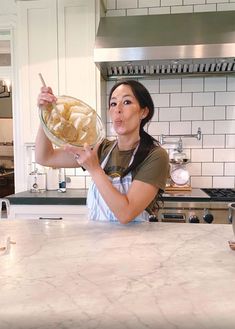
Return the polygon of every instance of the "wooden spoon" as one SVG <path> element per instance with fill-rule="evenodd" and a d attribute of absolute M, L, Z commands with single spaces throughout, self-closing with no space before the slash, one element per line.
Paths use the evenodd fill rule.
<path fill-rule="evenodd" d="M 68 142 L 73 142 L 77 139 L 78 133 L 74 125 L 67 121 L 61 114 L 56 105 L 57 104 L 53 102 L 52 105 L 57 114 L 60 119 L 60 123 L 58 127 L 57 128 L 59 131 L 61 136 Z M 46 87 L 46 84 L 43 78 L 41 73 L 39 73 L 39 76 L 43 86 Z"/>

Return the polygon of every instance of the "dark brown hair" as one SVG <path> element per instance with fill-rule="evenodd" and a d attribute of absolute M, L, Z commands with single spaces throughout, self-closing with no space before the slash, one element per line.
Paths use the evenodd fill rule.
<path fill-rule="evenodd" d="M 114 91 L 118 86 L 123 85 L 128 85 L 131 89 L 141 108 L 148 108 L 148 113 L 146 117 L 141 120 L 139 135 L 140 133 L 140 143 L 138 149 L 136 153 L 133 161 L 129 167 L 124 170 L 122 177 L 126 175 L 131 171 L 132 171 L 143 161 L 156 145 L 159 146 L 159 142 L 150 135 L 144 130 L 145 125 L 152 119 L 154 112 L 154 104 L 151 96 L 149 92 L 143 84 L 138 81 L 129 79 L 130 80 L 120 80 L 111 88 L 109 96 L 109 103 L 110 105 L 110 100 Z"/>

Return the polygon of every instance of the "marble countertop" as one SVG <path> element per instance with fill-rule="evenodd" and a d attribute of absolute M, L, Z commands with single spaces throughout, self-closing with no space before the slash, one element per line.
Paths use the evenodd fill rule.
<path fill-rule="evenodd" d="M 81 217 L 76 220 L 66 221 L 6 220 L 0 221 L 0 245 L 4 246 L 7 240 L 6 250 L 0 250 L 0 329 L 79 329 L 235 329 L 235 252 L 228 248 L 228 240 L 233 239 L 232 225 L 225 225 L 161 223 L 134 223 L 123 225 L 117 223 L 91 222 Z"/>

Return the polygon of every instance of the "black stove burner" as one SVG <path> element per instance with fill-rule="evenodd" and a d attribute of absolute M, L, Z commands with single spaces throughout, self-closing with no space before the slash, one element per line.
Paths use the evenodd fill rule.
<path fill-rule="evenodd" d="M 235 189 L 227 188 L 202 188 L 202 192 L 203 190 L 209 197 L 210 195 L 211 200 L 216 201 L 234 201 L 235 199 Z"/>

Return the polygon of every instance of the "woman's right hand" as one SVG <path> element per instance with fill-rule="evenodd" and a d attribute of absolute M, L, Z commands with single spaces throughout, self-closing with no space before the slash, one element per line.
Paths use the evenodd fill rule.
<path fill-rule="evenodd" d="M 38 96 L 38 100 L 37 102 L 38 106 L 46 106 L 52 103 L 55 103 L 57 100 L 56 96 L 54 95 L 52 90 L 51 87 L 42 87 L 41 90 L 40 94 Z"/>

